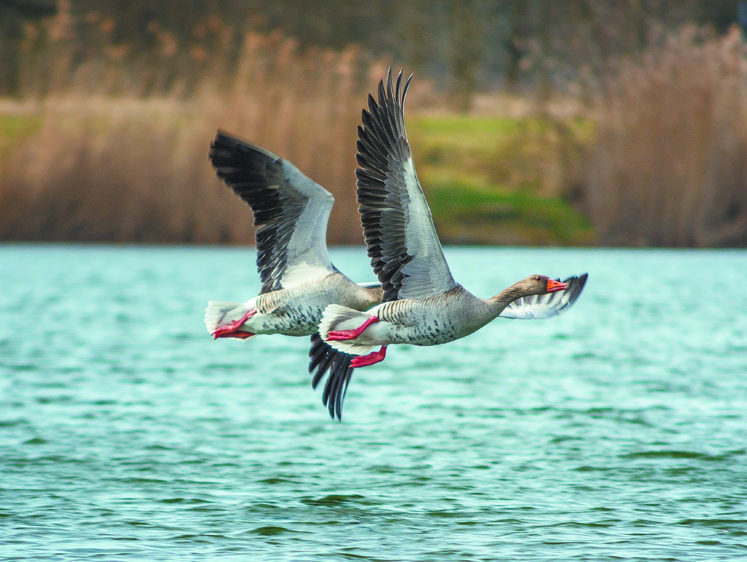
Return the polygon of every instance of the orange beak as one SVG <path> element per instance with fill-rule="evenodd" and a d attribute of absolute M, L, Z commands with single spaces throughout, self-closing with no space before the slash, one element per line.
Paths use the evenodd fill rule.
<path fill-rule="evenodd" d="M 552 279 L 548 279 L 547 283 L 546 290 L 549 293 L 567 289 L 569 284 L 558 281 Z"/>

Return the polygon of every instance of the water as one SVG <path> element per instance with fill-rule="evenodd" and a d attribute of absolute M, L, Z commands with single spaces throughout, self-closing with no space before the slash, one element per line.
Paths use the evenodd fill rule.
<path fill-rule="evenodd" d="M 306 376 L 307 338 L 259 337 L 247 342 L 210 340 L 201 322 L 206 299 L 247 299 L 259 286 L 247 249 L 30 246 L 0 246 L 0 558 L 16 560 L 173 560 L 177 559 L 370 560 L 733 560 L 747 557 L 747 255 L 745 251 L 651 251 L 451 248 L 446 251 L 456 278 L 484 297 L 531 273 L 563 275 L 590 271 L 590 282 L 574 310 L 546 322 L 497 320 L 471 337 L 437 348 L 392 347 L 385 363 L 355 372 L 341 424 L 331 421 Z M 333 250 L 336 264 L 360 281 L 372 279 L 362 248 Z"/>

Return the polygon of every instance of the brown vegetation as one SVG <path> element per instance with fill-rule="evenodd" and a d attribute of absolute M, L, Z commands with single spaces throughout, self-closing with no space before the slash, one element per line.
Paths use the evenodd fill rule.
<path fill-rule="evenodd" d="M 607 82 L 599 119 L 600 124 L 595 144 L 588 161 L 588 211 L 602 242 L 611 245 L 700 246 L 747 245 L 747 50 L 738 30 L 719 38 L 687 26 L 678 34 L 668 38 L 638 61 L 625 63 Z"/>
<path fill-rule="evenodd" d="M 299 52 L 294 41 L 277 35 L 247 34 L 236 65 L 228 71 L 220 66 L 219 52 L 214 69 L 205 68 L 187 97 L 176 84 L 168 95 L 138 96 L 145 86 L 136 79 L 130 86 L 135 95 L 112 95 L 114 81 L 123 79 L 116 69 L 116 59 L 104 64 L 101 59 L 78 71 L 78 75 L 53 89 L 58 93 L 42 96 L 31 111 L 41 117 L 40 127 L 0 161 L 0 239 L 44 240 L 245 242 L 251 239 L 250 216 L 243 204 L 217 180 L 207 158 L 207 149 L 218 127 L 261 144 L 287 158 L 336 196 L 333 239 L 338 242 L 358 242 L 362 238 L 354 204 L 355 130 L 366 89 L 385 71 L 385 65 L 369 59 L 353 47 L 338 52 L 314 50 Z M 208 54 L 197 50 L 196 65 Z"/>
<path fill-rule="evenodd" d="M 136 49 L 116 35 L 116 22 L 93 11 L 74 19 L 67 0 L 59 0 L 57 16 L 26 25 L 20 47 L 18 85 L 23 98 L 0 112 L 0 240 L 46 240 L 244 243 L 252 239 L 250 212 L 215 176 L 207 158 L 208 145 L 219 127 L 262 145 L 288 159 L 336 196 L 328 240 L 333 243 L 356 243 L 362 241 L 354 193 L 356 127 L 367 94 L 388 66 L 354 45 L 338 50 L 299 47 L 296 41 L 278 33 L 243 33 L 211 16 L 180 38 L 153 20 L 146 25 L 150 50 Z M 437 222 L 448 241 L 496 243 L 495 230 L 513 226 L 511 243 L 586 244 L 596 239 L 576 209 L 583 208 L 602 244 L 692 246 L 747 245 L 747 55 L 744 41 L 737 31 L 722 38 L 688 26 L 674 36 L 665 31 L 646 40 L 648 51 L 631 53 L 622 64 L 607 56 L 592 79 L 560 95 L 557 90 L 536 96 L 490 92 L 475 96 L 471 115 L 458 116 L 421 74 L 407 104 L 422 115 L 409 121 L 413 144 Z M 477 238 L 461 224 L 476 225 L 486 232 Z M 75 35 L 85 28 L 85 41 Z"/>

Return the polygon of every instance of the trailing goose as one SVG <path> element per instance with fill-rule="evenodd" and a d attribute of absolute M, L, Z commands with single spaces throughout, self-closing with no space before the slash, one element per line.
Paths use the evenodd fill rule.
<path fill-rule="evenodd" d="M 326 308 L 319 329 L 320 335 L 336 349 L 356 356 L 351 363 L 353 367 L 367 366 L 384 360 L 388 345 L 403 343 L 424 346 L 442 344 L 471 334 L 499 316 L 510 318 L 545 318 L 557 315 L 571 306 L 579 296 L 587 280 L 587 274 L 571 277 L 561 282 L 542 275 L 532 275 L 514 284 L 492 298 L 482 299 L 473 295 L 454 280 L 444 256 L 425 197 L 416 175 L 404 120 L 404 103 L 412 75 L 403 86 L 401 71 L 394 86 L 390 69 L 385 88 L 383 80 L 378 84 L 378 102 L 369 94 L 367 111 L 363 109 L 362 126 L 358 126 L 357 157 L 357 196 L 368 254 L 383 289 L 383 303 L 363 313 L 335 302 Z"/>
<path fill-rule="evenodd" d="M 247 340 L 259 334 L 282 334 L 292 336 L 311 336 L 309 373 L 313 373 L 312 384 L 314 389 L 325 374 L 329 372 L 322 398 L 332 417 L 341 418 L 343 401 L 353 370 L 350 364 L 351 357 L 343 352 L 331 349 L 316 333 L 323 311 L 329 304 L 338 303 L 355 310 L 364 310 L 380 302 L 382 294 L 379 283 L 357 284 L 344 275 L 331 263 L 326 246 L 326 229 L 334 198 L 329 192 L 300 172 L 293 164 L 258 146 L 245 142 L 219 131 L 211 145 L 209 156 L 218 176 L 252 209 L 256 227 L 257 266 L 262 283 L 260 294 L 243 303 L 209 301 L 205 314 L 205 326 L 214 338 L 233 338 Z"/>

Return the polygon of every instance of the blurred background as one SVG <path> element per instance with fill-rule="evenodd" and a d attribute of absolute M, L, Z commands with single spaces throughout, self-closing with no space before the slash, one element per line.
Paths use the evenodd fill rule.
<path fill-rule="evenodd" d="M 506 0 L 316 1 L 312 10 L 303 0 L 115 0 L 0 0 L 0 240 L 184 243 L 247 243 L 253 239 L 249 211 L 216 179 L 207 158 L 208 146 L 218 127 L 263 145 L 295 163 L 301 170 L 333 192 L 337 201 L 329 231 L 329 243 L 350 244 L 362 241 L 354 194 L 355 142 L 361 107 L 389 66 L 415 73 L 407 105 L 408 130 L 420 176 L 444 243 L 475 244 L 718 247 L 747 245 L 747 2 L 736 0 Z"/>

